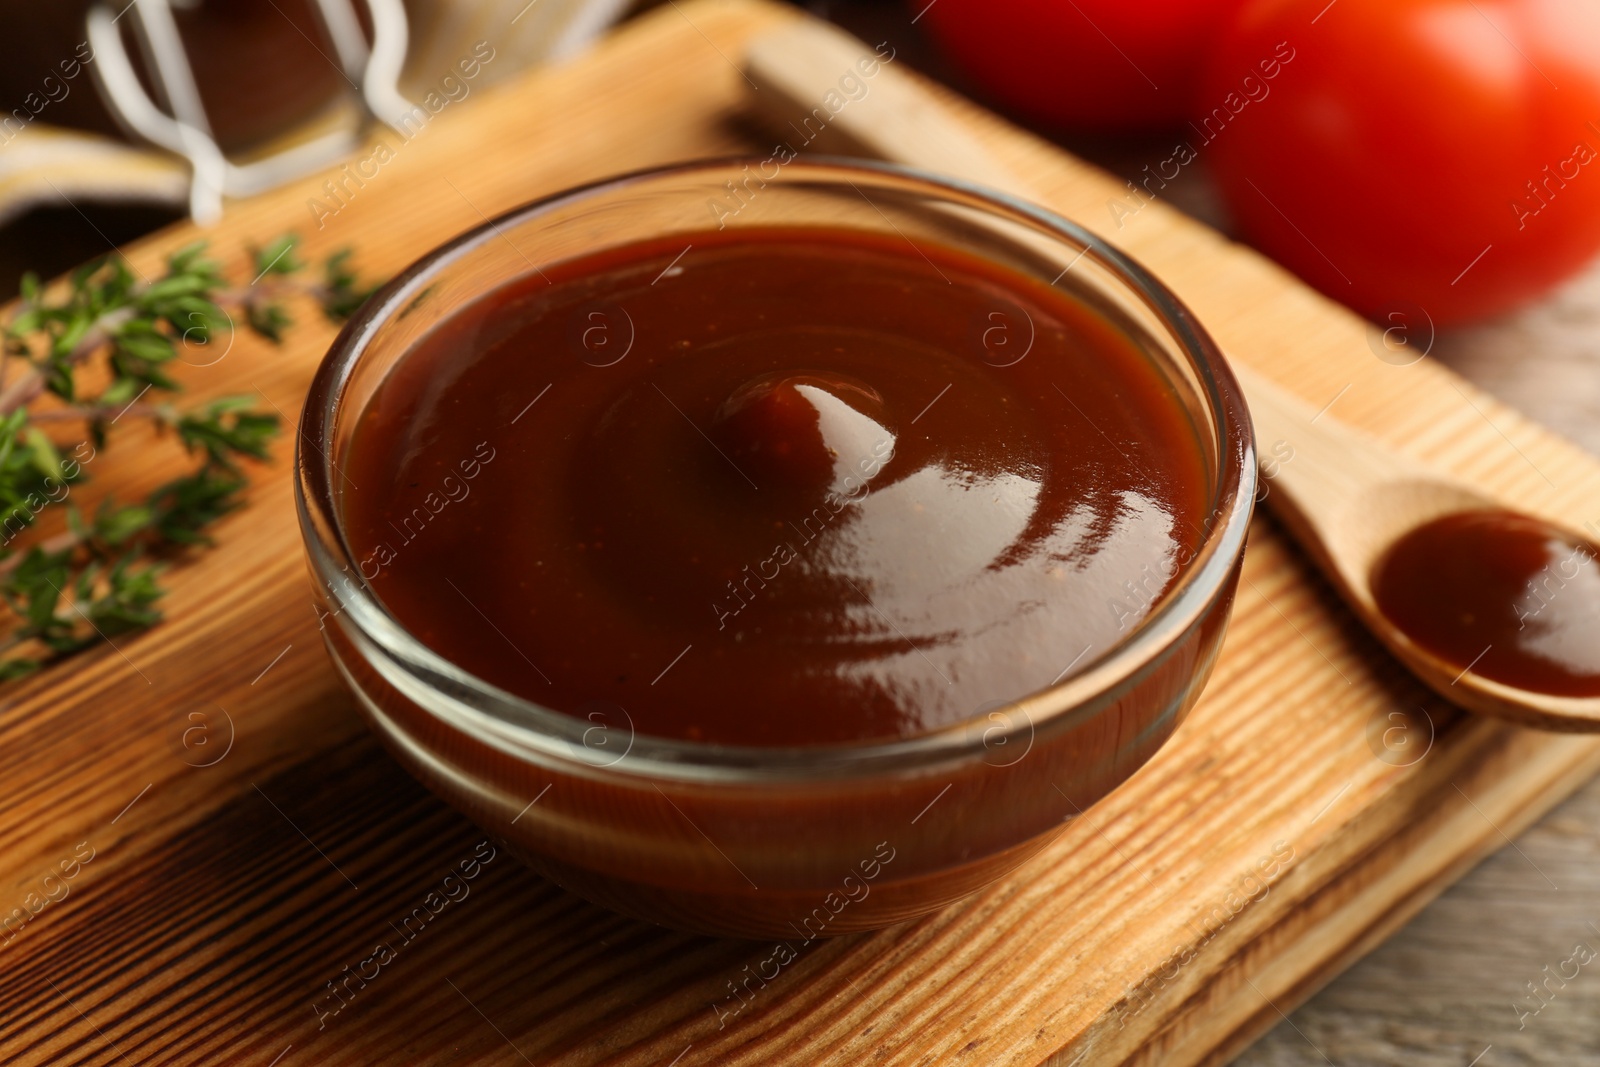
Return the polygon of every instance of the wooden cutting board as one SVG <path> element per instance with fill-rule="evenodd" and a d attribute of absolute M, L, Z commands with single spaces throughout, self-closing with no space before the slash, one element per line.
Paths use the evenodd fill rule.
<path fill-rule="evenodd" d="M 255 486 L 251 506 L 218 527 L 219 547 L 172 572 L 167 623 L 3 691 L 0 721 L 0 916 L 43 897 L 42 876 L 67 864 L 75 876 L 24 925 L 0 932 L 0 1060 L 21 1064 L 502 1064 L 1221 1063 L 1404 921 L 1446 884 L 1600 769 L 1600 740 L 1535 734 L 1451 711 L 1413 681 L 1364 634 L 1268 519 L 1257 521 L 1224 654 L 1202 702 L 1163 753 L 1016 874 L 963 904 L 911 925 L 816 945 L 750 1001 L 730 1001 L 730 987 L 770 946 L 690 937 L 619 918 L 545 884 L 499 854 L 371 979 L 329 990 L 432 893 L 486 836 L 407 779 L 365 732 L 320 646 L 295 524 L 286 444 Z M 747 86 L 734 65 L 750 35 L 797 14 L 757 0 L 670 4 L 625 29 L 585 59 L 457 102 L 334 207 L 318 179 L 235 206 L 209 237 L 238 277 L 249 273 L 241 246 L 298 228 L 312 254 L 354 244 L 364 270 L 388 274 L 454 233 L 529 198 L 619 171 L 707 154 L 767 150 L 738 119 Z M 1157 203 L 1116 224 L 1107 203 L 1127 193 L 1118 181 L 960 101 L 951 102 L 976 136 L 1067 214 L 1106 234 L 1164 277 L 1232 352 L 1335 416 L 1537 511 L 1577 526 L 1600 518 L 1600 465 L 1429 362 L 1398 368 L 1374 357 L 1365 326 L 1268 263 Z M 281 350 L 241 336 L 223 360 L 184 376 L 194 397 L 256 390 L 291 417 L 332 334 L 308 314 Z M 152 485 L 173 473 L 160 447 L 130 431 L 93 470 L 100 484 Z M 181 225 L 128 250 L 143 269 L 196 234 Z"/>

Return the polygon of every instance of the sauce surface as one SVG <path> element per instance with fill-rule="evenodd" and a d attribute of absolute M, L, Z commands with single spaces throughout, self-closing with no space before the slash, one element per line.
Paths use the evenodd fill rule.
<path fill-rule="evenodd" d="M 1068 293 L 951 249 L 858 232 L 769 229 L 635 245 L 551 267 L 483 297 L 443 322 L 398 364 L 360 415 L 343 475 L 344 531 L 363 578 L 415 637 L 480 678 L 558 711 L 655 736 L 745 745 L 800 745 L 904 737 L 965 720 L 1082 669 L 1125 639 L 1171 586 L 1198 546 L 1211 483 L 1206 452 L 1175 389 L 1132 341 Z"/>
<path fill-rule="evenodd" d="M 1509 511 L 1481 510 L 1448 515 L 1421 526 L 1395 542 L 1374 569 L 1371 585 L 1379 609 L 1417 643 L 1453 665 L 1504 684 L 1560 696 L 1600 696 L 1600 548 L 1538 520 Z"/>

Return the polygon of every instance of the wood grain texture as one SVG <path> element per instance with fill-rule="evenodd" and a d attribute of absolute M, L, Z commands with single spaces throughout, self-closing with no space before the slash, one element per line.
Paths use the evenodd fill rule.
<path fill-rule="evenodd" d="M 1593 964 L 1565 969 L 1571 981 L 1555 980 L 1539 996 L 1548 1003 L 1537 1011 L 1526 983 L 1542 983 L 1569 958 L 1578 942 L 1600 952 L 1600 938 L 1589 923 L 1600 925 L 1600 867 L 1594 863 L 1600 819 L 1600 782 L 1580 792 L 1429 905 L 1407 927 L 1328 986 L 1239 1057 L 1238 1067 L 1387 1067 L 1563 1067 L 1598 1067 L 1600 1059 L 1593 1023 L 1600 1010 L 1600 984 Z"/>
<path fill-rule="evenodd" d="M 168 623 L 13 688 L 0 715 L 0 890 L 18 905 L 86 842 L 94 858 L 0 950 L 0 1059 L 29 1064 L 329 1063 L 748 1064 L 795 1063 L 1219 1064 L 1404 921 L 1451 880 L 1600 768 L 1598 743 L 1472 719 L 1444 707 L 1377 648 L 1264 520 L 1255 527 L 1229 640 L 1205 698 L 1170 746 L 1018 873 L 961 905 L 911 925 L 818 945 L 721 1026 L 711 1005 L 769 946 L 686 937 L 621 919 L 549 887 L 499 855 L 410 942 L 396 927 L 485 836 L 413 785 L 367 737 L 317 643 L 283 455 L 257 480 L 252 507 L 219 527 L 219 548 L 174 572 Z M 299 226 L 312 255 L 354 242 L 366 270 L 389 272 L 485 215 L 567 185 L 638 166 L 757 147 L 737 120 L 741 42 L 794 13 L 748 0 L 674 4 L 627 28 L 588 59 L 483 93 L 436 119 L 316 229 L 312 182 L 235 206 L 212 237 L 243 271 L 241 244 Z M 1232 352 L 1320 406 L 1338 394 L 1338 417 L 1533 509 L 1581 526 L 1600 499 L 1600 465 L 1428 362 L 1398 369 L 1373 357 L 1363 325 L 1263 261 L 1156 203 L 1107 234 L 1166 278 Z M 954 100 L 985 145 L 1044 189 L 1054 207 L 1097 227 L 1122 184 Z M 331 332 L 307 321 L 281 350 L 241 339 L 223 361 L 185 376 L 197 396 L 256 388 L 291 415 Z M 157 481 L 167 473 L 130 439 L 90 472 L 101 481 Z M 381 940 L 400 944 L 393 960 L 341 1002 L 327 989 Z M 1427 755 L 1406 766 L 1377 739 L 1404 712 Z M 225 739 L 219 706 L 236 725 L 228 755 L 183 740 L 193 711 L 212 715 L 208 745 Z M 129 251 L 144 268 L 194 234 L 181 226 Z M 1268 887 L 1250 877 L 1274 853 L 1284 859 Z"/>
<path fill-rule="evenodd" d="M 1600 863 L 1600 781 L 1593 781 L 1445 892 L 1385 943 L 1284 1020 L 1237 1059 L 1237 1067 L 1324 1067 L 1330 1059 L 1342 1067 L 1499 1067 L 1600 1067 L 1593 1021 L 1600 1009 L 1600 984 L 1588 966 L 1567 986 L 1554 985 L 1550 1006 L 1528 1019 L 1527 982 L 1544 982 L 1543 967 L 1558 967 L 1579 940 L 1600 951 L 1591 922 L 1600 925 Z M 1599 263 L 1538 305 L 1490 322 L 1443 334 L 1430 354 L 1516 407 L 1594 452 L 1600 454 L 1600 267 Z"/>

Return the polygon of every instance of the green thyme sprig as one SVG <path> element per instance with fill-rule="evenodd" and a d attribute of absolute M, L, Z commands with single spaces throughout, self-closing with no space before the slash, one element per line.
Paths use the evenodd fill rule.
<path fill-rule="evenodd" d="M 262 461 L 280 427 L 277 414 L 255 410 L 255 397 L 224 397 L 184 411 L 164 398 L 181 388 L 168 372 L 181 351 L 210 344 L 233 329 L 236 309 L 251 331 L 277 344 L 294 321 L 285 299 L 308 295 L 334 323 L 351 315 L 373 290 L 360 285 L 344 250 L 326 260 L 320 282 L 307 282 L 293 234 L 251 251 L 254 279 L 233 289 L 199 242 L 170 254 L 161 277 L 142 280 L 119 255 L 88 263 L 50 291 L 33 274 L 25 275 L 13 313 L 0 329 L 0 598 L 11 617 L 0 619 L 0 681 L 21 677 L 54 660 L 159 621 L 160 573 L 183 547 L 209 544 L 206 529 L 240 505 L 248 480 L 241 461 Z M 116 424 L 140 419 L 171 435 L 194 460 L 193 469 L 131 503 L 107 496 L 87 515 L 69 499 Z M 30 536 L 41 514 L 57 508 L 65 515 L 65 530 L 43 539 Z"/>

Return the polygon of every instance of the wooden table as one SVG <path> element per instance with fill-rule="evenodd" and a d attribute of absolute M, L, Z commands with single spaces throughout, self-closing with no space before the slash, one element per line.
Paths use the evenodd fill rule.
<path fill-rule="evenodd" d="M 23 687 L 0 719 L 13 815 L 4 825 L 14 890 L 85 846 L 95 857 L 70 897 L 40 913 L 1 977 L 0 1057 L 55 1063 L 285 1062 L 666 1062 L 695 1048 L 688 1062 L 856 1061 L 873 1054 L 904 1062 L 1076 1062 L 1089 1050 L 1102 1062 L 1216 1062 L 1275 1017 L 1273 997 L 1288 1005 L 1377 938 L 1497 839 L 1474 807 L 1513 829 L 1595 766 L 1594 743 L 1558 743 L 1442 711 L 1448 760 L 1405 774 L 1368 752 L 1359 727 L 1409 680 L 1337 617 L 1269 525 L 1260 525 L 1236 622 L 1239 647 L 1272 656 L 1290 648 L 1307 683 L 1288 700 L 1251 677 L 1261 657 L 1237 653 L 1213 681 L 1210 700 L 1160 766 L 1072 831 L 1025 874 L 932 921 L 826 946 L 806 958 L 802 982 L 720 1037 L 705 1000 L 749 955 L 748 946 L 665 935 L 585 906 L 501 860 L 400 966 L 349 1005 L 322 999 L 321 988 L 454 865 L 476 852 L 480 833 L 433 801 L 376 751 L 316 646 L 280 463 L 259 482 L 254 507 L 223 526 L 224 547 L 175 578 L 171 622 L 127 645 L 127 662 L 102 649 L 63 674 Z M 618 154 L 645 162 L 742 143 L 730 119 L 739 87 L 714 40 L 736 52 L 743 15 L 694 5 L 694 36 L 681 27 L 669 48 L 634 36 L 595 85 L 554 74 L 515 96 L 517 124 L 486 145 L 445 124 L 337 219 L 342 233 L 360 229 L 363 256 L 388 267 L 516 197 L 615 168 Z M 1276 820 L 1294 822 L 1305 859 L 1174 981 L 1147 986 L 1139 1012 L 1118 1006 L 1123 973 L 1149 974 L 1184 943 L 1138 911 L 1221 893 L 1260 852 L 1254 836 L 1196 833 L 1187 816 L 1249 825 L 1270 846 Z M 1503 488 L 1543 494 L 1466 404 L 1426 389 L 1428 369 L 1396 382 L 1395 411 L 1357 390 L 1348 416 Z M 1282 368 L 1302 372 L 1362 341 L 1359 327 L 1191 226 L 1183 241 L 1257 286 L 1249 307 L 1208 319 L 1246 360 L 1276 355 L 1245 313 L 1272 303 L 1281 329 L 1311 322 L 1317 337 Z M 320 340 L 306 334 L 278 353 L 245 344 L 218 377 L 195 377 L 197 395 L 240 379 L 292 408 Z M 203 696 L 228 691 L 239 742 L 220 762 L 182 746 L 186 716 Z M 607 115 L 603 93 L 645 62 L 685 104 Z M 303 190 L 239 205 L 232 232 L 250 234 L 305 216 Z M 1263 765 L 1246 743 L 1266 725 L 1272 781 L 1195 805 L 1190 769 L 1224 785 Z M 1064 167 L 1060 188 L 1081 212 L 1103 201 L 1101 180 L 1019 141 L 1007 142 L 1015 158 Z M 1236 299 L 1172 258 L 1162 269 L 1215 312 Z M 1323 647 L 1361 683 L 1353 701 L 1326 703 Z M 1162 235 L 1180 225 L 1153 207 L 1140 218 L 1151 263 L 1175 251 Z M 1595 472 L 1557 442 L 1529 445 L 1588 486 Z M 1285 609 L 1312 628 L 1321 660 L 1282 634 Z M 386 207 L 429 178 L 427 211 Z M 1485 399 L 1479 401 L 1524 441 L 1537 433 Z M 1437 1044 L 1465 1064 L 1473 1055 L 1463 1032 Z M 1174 814 L 1156 824 L 1126 817 L 1139 810 Z M 1077 953 L 1097 944 L 1104 954 L 1092 968 Z M 118 480 L 159 476 L 121 465 Z M 535 152 L 539 130 L 562 134 Z"/>

